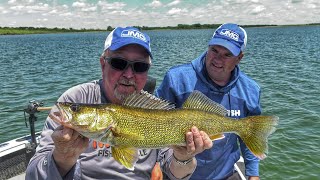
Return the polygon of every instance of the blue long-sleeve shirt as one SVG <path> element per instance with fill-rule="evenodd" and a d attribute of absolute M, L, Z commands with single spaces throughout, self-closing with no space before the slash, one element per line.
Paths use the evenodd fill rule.
<path fill-rule="evenodd" d="M 156 91 L 155 95 L 175 103 L 178 108 L 181 107 L 184 102 L 193 91 L 196 90 L 200 91 L 214 101 L 224 106 L 228 111 L 228 116 L 237 119 L 248 116 L 261 114 L 260 99 L 260 88 L 257 83 L 242 72 L 238 66 L 236 66 L 232 73 L 232 77 L 227 85 L 223 87 L 218 86 L 208 77 L 204 63 L 206 54 L 206 52 L 200 56 L 191 62 L 192 63 L 177 66 L 170 69 L 165 76 L 162 83 Z M 259 176 L 259 159 L 254 156 L 238 136 L 232 133 L 225 134 L 225 138 L 214 142 L 213 148 L 204 151 L 196 156 L 198 162 L 197 167 L 191 178 L 192 179 L 223 179 L 231 175 L 234 170 L 234 164 L 240 159 L 240 148 L 244 158 L 245 164 L 245 172 L 247 176 Z M 240 147 L 239 149 L 238 141 L 239 141 Z"/>

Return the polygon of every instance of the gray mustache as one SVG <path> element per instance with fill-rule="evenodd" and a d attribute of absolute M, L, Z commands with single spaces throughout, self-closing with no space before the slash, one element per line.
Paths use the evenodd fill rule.
<path fill-rule="evenodd" d="M 135 81 L 125 79 L 121 79 L 118 83 L 118 84 L 131 85 L 136 86 L 136 85 Z"/>

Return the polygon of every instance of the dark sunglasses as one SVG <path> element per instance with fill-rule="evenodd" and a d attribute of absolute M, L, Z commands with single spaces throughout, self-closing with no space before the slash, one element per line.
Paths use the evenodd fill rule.
<path fill-rule="evenodd" d="M 113 68 L 120 71 L 126 70 L 130 65 L 135 73 L 143 73 L 149 70 L 150 64 L 145 62 L 137 61 L 129 61 L 123 58 L 117 57 L 106 57 L 104 58 L 112 67 Z"/>

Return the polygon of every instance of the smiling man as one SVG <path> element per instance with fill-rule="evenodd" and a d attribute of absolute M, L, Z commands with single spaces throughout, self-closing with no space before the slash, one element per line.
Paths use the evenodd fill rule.
<path fill-rule="evenodd" d="M 177 107 L 181 107 L 184 102 L 194 90 L 200 91 L 213 100 L 223 105 L 228 111 L 228 115 L 236 120 L 243 117 L 261 114 L 260 99 L 260 88 L 257 83 L 250 78 L 241 71 L 238 65 L 244 55 L 244 51 L 247 41 L 247 35 L 245 30 L 236 24 L 228 23 L 222 25 L 216 29 L 208 45 L 207 51 L 190 63 L 171 68 L 167 73 L 162 83 L 156 92 L 156 95 L 175 103 Z M 234 164 L 240 159 L 240 148 L 245 161 L 246 175 L 251 179 L 259 179 L 259 159 L 253 155 L 242 141 L 236 134 L 228 133 L 225 138 L 214 142 L 214 146 L 210 149 L 196 155 L 197 162 L 197 167 L 190 179 L 241 179 L 234 168 Z"/>
<path fill-rule="evenodd" d="M 194 156 L 204 150 L 212 147 L 212 142 L 206 133 L 193 127 L 186 134 L 186 146 L 172 146 L 171 148 L 157 149 L 140 149 L 138 155 L 138 160 L 134 166 L 134 170 L 126 168 L 115 160 L 114 155 L 109 144 L 103 144 L 104 142 L 97 142 L 93 139 L 89 139 L 81 135 L 76 131 L 70 128 L 59 125 L 53 119 L 59 122 L 64 118 L 60 115 L 55 113 L 57 108 L 53 108 L 45 123 L 37 150 L 34 156 L 30 161 L 26 173 L 26 179 L 29 180 L 51 179 L 56 180 L 65 179 L 69 180 L 88 179 L 129 179 L 142 180 L 154 178 L 152 170 L 158 160 L 163 171 L 170 179 L 188 179 L 195 169 L 197 162 Z M 119 27 L 110 32 L 105 42 L 104 50 L 100 58 L 100 62 L 102 74 L 102 79 L 96 80 L 86 83 L 80 84 L 69 89 L 60 96 L 57 102 L 65 102 L 91 104 L 99 104 L 108 103 L 121 104 L 128 95 L 142 90 L 146 83 L 152 57 L 150 45 L 150 39 L 148 35 L 133 27 Z M 129 159 L 133 157 L 127 155 L 122 157 Z"/>

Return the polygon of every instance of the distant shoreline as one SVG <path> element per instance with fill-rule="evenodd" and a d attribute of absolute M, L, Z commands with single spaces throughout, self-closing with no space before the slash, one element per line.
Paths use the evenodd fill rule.
<path fill-rule="evenodd" d="M 111 31 L 115 28 L 108 26 L 107 29 L 89 29 L 81 28 L 83 29 L 63 28 L 56 28 L 34 27 L 0 27 L 0 35 L 16 35 L 35 34 L 40 34 L 61 33 L 65 33 L 86 32 L 100 32 Z M 138 26 L 134 26 L 137 28 L 143 30 L 175 30 L 194 29 L 212 29 L 216 28 L 221 24 L 194 24 L 190 25 L 184 24 L 179 24 L 176 26 L 156 27 Z M 313 23 L 309 24 L 305 24 L 283 25 L 240 25 L 243 27 L 279 27 L 300 26 L 316 26 L 320 25 L 320 23 Z"/>

